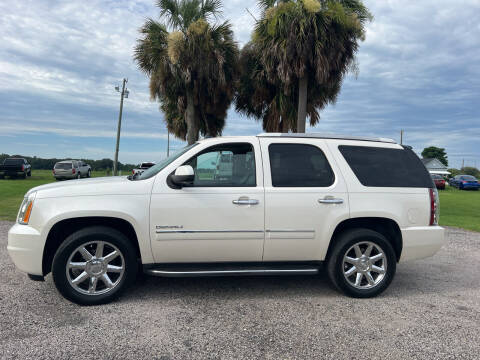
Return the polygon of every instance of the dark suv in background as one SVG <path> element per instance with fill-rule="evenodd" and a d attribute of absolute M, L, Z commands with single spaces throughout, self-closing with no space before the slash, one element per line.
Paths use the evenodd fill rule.
<path fill-rule="evenodd" d="M 14 177 L 19 176 L 25 179 L 27 176 L 31 176 L 31 166 L 26 159 L 22 158 L 8 158 L 4 160 L 3 165 L 0 165 L 0 178 L 4 178 L 6 176 Z"/>

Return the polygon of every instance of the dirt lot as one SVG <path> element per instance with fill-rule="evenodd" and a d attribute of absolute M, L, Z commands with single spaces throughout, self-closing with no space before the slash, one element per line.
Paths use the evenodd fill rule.
<path fill-rule="evenodd" d="M 0 221 L 0 358 L 87 358 L 110 359 L 116 358 L 195 359 L 311 359 L 315 358 L 382 359 L 448 359 L 478 359 L 480 352 L 480 234 L 456 229 L 447 229 L 448 243 L 436 256 L 429 259 L 398 265 L 396 277 L 388 290 L 379 298 L 364 300 L 347 298 L 332 290 L 325 276 L 306 277 L 249 277 L 190 279 L 143 278 L 126 294 L 115 303 L 96 307 L 80 307 L 60 298 L 49 275 L 44 282 L 33 282 L 15 269 L 6 252 L 7 232 L 12 223 Z"/>

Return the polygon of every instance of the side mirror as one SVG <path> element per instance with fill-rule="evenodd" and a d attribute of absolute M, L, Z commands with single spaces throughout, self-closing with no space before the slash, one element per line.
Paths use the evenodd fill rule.
<path fill-rule="evenodd" d="M 174 174 L 169 175 L 171 181 L 176 187 L 181 188 L 185 186 L 188 186 L 193 184 L 194 180 L 194 172 L 193 168 L 189 165 L 182 165 L 176 169 Z"/>

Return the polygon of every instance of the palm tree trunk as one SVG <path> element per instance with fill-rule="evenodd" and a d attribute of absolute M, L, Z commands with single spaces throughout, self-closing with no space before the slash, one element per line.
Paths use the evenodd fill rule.
<path fill-rule="evenodd" d="M 308 80 L 307 76 L 303 76 L 303 77 L 299 79 L 298 107 L 297 112 L 297 133 L 305 133 L 306 125 L 307 104 L 307 100 Z"/>
<path fill-rule="evenodd" d="M 196 126 L 195 115 L 194 100 L 193 89 L 189 88 L 187 91 L 187 99 L 186 118 L 187 130 L 187 134 L 186 138 L 189 145 L 195 143 L 198 139 L 198 131 Z"/>

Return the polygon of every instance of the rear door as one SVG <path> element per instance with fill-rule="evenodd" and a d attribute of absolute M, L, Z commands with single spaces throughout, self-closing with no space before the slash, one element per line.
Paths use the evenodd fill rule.
<path fill-rule="evenodd" d="M 349 217 L 349 201 L 345 182 L 323 139 L 303 139 L 300 144 L 298 139 L 288 138 L 260 138 L 265 177 L 265 240 L 263 261 L 296 261 L 323 260 L 327 250 L 331 236 L 336 224 Z"/>

